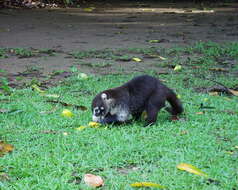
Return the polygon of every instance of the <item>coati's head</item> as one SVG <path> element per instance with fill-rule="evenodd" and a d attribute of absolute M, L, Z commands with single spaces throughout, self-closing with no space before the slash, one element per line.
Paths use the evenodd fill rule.
<path fill-rule="evenodd" d="M 109 97 L 105 92 L 101 92 L 103 93 L 100 93 L 94 98 L 92 102 L 92 106 L 93 118 L 96 117 L 102 119 L 109 113 L 114 101 L 112 100 L 114 99 L 109 98 Z"/>

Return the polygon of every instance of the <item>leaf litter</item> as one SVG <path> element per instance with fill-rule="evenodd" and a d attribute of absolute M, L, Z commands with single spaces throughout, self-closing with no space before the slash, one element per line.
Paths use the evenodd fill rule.
<path fill-rule="evenodd" d="M 4 156 L 6 153 L 9 153 L 13 151 L 14 147 L 13 145 L 5 143 L 4 141 L 0 141 L 0 157 Z"/>

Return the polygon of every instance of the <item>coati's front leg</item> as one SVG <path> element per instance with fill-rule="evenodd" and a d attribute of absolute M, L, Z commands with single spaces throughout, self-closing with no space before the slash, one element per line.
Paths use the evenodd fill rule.
<path fill-rule="evenodd" d="M 119 122 L 117 118 L 117 115 L 112 115 L 109 113 L 103 118 L 105 119 L 102 119 L 101 123 L 103 124 L 107 124 L 118 123 Z"/>
<path fill-rule="evenodd" d="M 133 114 L 132 115 L 133 119 L 135 120 L 139 120 L 142 114 L 142 112 L 138 112 Z"/>

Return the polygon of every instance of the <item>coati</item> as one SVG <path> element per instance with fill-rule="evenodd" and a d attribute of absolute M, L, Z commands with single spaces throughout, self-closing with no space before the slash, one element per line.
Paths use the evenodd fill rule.
<path fill-rule="evenodd" d="M 122 123 L 130 120 L 131 115 L 135 120 L 139 119 L 143 111 L 146 111 L 147 115 L 145 126 L 147 126 L 155 123 L 157 119 L 157 115 L 161 108 L 165 106 L 165 102 L 168 101 L 172 107 L 165 109 L 169 112 L 174 116 L 175 116 L 183 112 L 183 108 L 181 103 L 174 92 L 160 81 L 156 78 L 148 75 L 143 75 L 134 78 L 121 86 L 103 91 L 96 95 L 92 102 L 93 121 L 98 122 L 105 124 L 114 123 Z"/>

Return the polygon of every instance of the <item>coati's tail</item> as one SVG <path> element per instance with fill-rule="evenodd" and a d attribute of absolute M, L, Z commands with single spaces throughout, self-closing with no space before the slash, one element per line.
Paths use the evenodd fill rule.
<path fill-rule="evenodd" d="M 182 104 L 179 99 L 178 99 L 176 95 L 173 91 L 169 89 L 169 92 L 167 96 L 167 101 L 170 103 L 171 107 L 172 108 L 167 108 L 165 109 L 173 115 L 177 115 L 182 113 L 183 112 L 183 108 Z"/>

